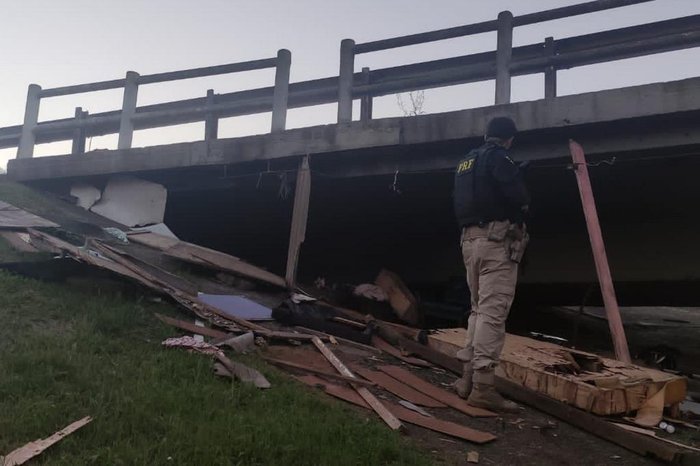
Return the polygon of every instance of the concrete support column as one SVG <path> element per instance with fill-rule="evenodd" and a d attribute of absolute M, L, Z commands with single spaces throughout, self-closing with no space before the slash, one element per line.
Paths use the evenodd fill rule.
<path fill-rule="evenodd" d="M 351 39 L 343 39 L 341 43 L 338 96 L 338 115 L 337 119 L 338 123 L 352 121 L 352 108 L 353 104 L 352 93 L 354 69 L 354 62 L 355 52 L 354 54 L 355 42 Z"/>
<path fill-rule="evenodd" d="M 366 95 L 361 98 L 361 104 L 360 117 L 361 121 L 367 121 L 372 119 L 372 115 L 373 97 L 370 95 Z M 370 68 L 366 67 L 362 67 L 362 83 L 366 85 L 370 84 Z"/>
<path fill-rule="evenodd" d="M 286 128 L 286 121 L 288 106 L 289 85 L 291 61 L 291 52 L 286 49 L 280 49 L 277 54 L 277 60 L 273 98 L 272 120 L 271 127 L 272 132 L 284 131 Z"/>
<path fill-rule="evenodd" d="M 88 114 L 87 110 L 84 113 L 81 107 L 76 107 L 75 112 L 75 119 L 77 126 L 74 131 L 72 143 L 71 155 L 85 154 L 86 130 L 83 124 Z"/>
<path fill-rule="evenodd" d="M 205 118 L 205 140 L 212 140 L 218 138 L 218 117 L 212 112 L 208 112 Z M 215 103 L 215 95 L 213 89 L 208 89 L 206 97 L 206 106 L 209 107 L 213 106 Z"/>
<path fill-rule="evenodd" d="M 139 74 L 130 70 L 126 75 L 126 82 L 124 88 L 123 101 L 118 142 L 118 149 L 127 149 L 131 148 L 132 144 L 134 127 L 132 119 L 136 112 L 138 89 L 138 84 Z"/>
<path fill-rule="evenodd" d="M 497 105 L 510 103 L 511 95 L 511 77 L 510 68 L 512 53 L 513 25 L 513 14 L 509 11 L 502 11 L 498 16 L 497 45 L 496 64 L 495 102 Z"/>
<path fill-rule="evenodd" d="M 35 136 L 34 132 L 38 124 L 38 119 L 39 115 L 41 86 L 34 84 L 30 84 L 28 88 L 24 119 L 22 130 L 17 153 L 17 158 L 31 158 L 33 154 L 35 142 Z"/>
<path fill-rule="evenodd" d="M 544 81 L 545 87 L 544 93 L 545 99 L 550 99 L 556 97 L 557 93 L 557 70 L 553 65 L 547 67 L 544 74 L 545 82 Z M 547 37 L 544 42 L 545 56 L 552 57 L 556 54 L 554 45 L 554 41 L 553 37 Z"/>

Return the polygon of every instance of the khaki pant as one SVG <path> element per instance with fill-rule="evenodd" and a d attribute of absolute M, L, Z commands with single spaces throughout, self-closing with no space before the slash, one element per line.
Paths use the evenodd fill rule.
<path fill-rule="evenodd" d="M 471 295 L 472 310 L 468 322 L 467 340 L 465 348 L 457 353 L 457 357 L 464 362 L 471 362 L 475 371 L 492 369 L 498 364 L 505 339 L 505 325 L 514 296 L 517 280 L 518 264 L 510 259 L 510 239 L 489 240 L 489 226 L 482 227 L 468 227 L 462 234 L 461 247 L 467 274 L 467 280 Z M 508 228 L 508 222 L 492 222 L 498 227 Z"/>

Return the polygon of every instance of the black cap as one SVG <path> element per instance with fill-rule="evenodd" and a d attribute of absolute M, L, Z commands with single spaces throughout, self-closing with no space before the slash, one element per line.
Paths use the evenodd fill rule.
<path fill-rule="evenodd" d="M 511 118 L 505 117 L 494 117 L 488 124 L 486 136 L 498 138 L 503 140 L 507 140 L 516 135 L 517 131 L 515 123 Z"/>

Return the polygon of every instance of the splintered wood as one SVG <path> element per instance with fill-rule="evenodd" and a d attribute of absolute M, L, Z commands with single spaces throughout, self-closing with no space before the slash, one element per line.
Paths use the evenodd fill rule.
<path fill-rule="evenodd" d="M 32 458 L 40 454 L 47 449 L 64 438 L 92 421 L 91 417 L 87 416 L 69 425 L 63 429 L 44 439 L 37 440 L 29 443 L 13 451 L 4 457 L 3 466 L 18 466 L 25 463 Z"/>
<path fill-rule="evenodd" d="M 651 398 L 663 389 L 663 405 L 667 406 L 682 402 L 686 395 L 687 385 L 685 378 L 659 371 L 600 357 L 594 354 L 562 347 L 554 344 L 508 334 L 502 352 L 498 375 L 518 384 L 560 401 L 599 415 L 620 414 L 638 410 L 644 406 L 650 407 Z M 429 345 L 437 350 L 452 356 L 463 347 L 466 336 L 466 329 L 442 329 L 429 337 Z M 659 406 L 658 397 L 654 400 L 654 406 Z"/>

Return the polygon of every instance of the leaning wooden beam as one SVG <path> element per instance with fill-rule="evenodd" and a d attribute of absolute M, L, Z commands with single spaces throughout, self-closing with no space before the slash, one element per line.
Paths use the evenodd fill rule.
<path fill-rule="evenodd" d="M 332 379 L 350 383 L 354 383 L 366 386 L 375 386 L 375 382 L 360 379 L 356 377 L 350 377 L 317 369 L 292 362 L 280 359 L 263 356 L 264 360 L 274 365 L 281 366 L 304 371 Z"/>
<path fill-rule="evenodd" d="M 305 239 L 309 205 L 311 176 L 310 173 L 308 155 L 301 160 L 297 176 L 291 228 L 285 279 L 286 283 L 289 288 L 294 288 L 296 284 L 296 277 L 299 254 L 301 246 Z"/>
<path fill-rule="evenodd" d="M 281 287 L 285 287 L 285 282 L 283 278 L 261 268 L 248 263 L 238 258 L 225 253 L 175 239 L 149 232 L 133 232 L 128 234 L 129 240 L 161 251 L 167 255 L 180 260 L 246 277 Z"/>
<path fill-rule="evenodd" d="M 585 155 L 582 147 L 571 139 L 569 145 L 575 172 L 588 231 L 596 269 L 603 299 L 616 357 L 620 361 L 631 364 L 631 359 L 616 296 L 603 240 L 593 193 L 588 173 Z"/>
<path fill-rule="evenodd" d="M 684 458 L 692 456 L 689 452 L 681 449 L 635 433 L 629 432 L 614 425 L 604 419 L 563 403 L 499 377 L 496 381 L 496 385 L 499 391 L 510 398 L 531 406 L 560 419 L 572 425 L 644 456 L 651 456 L 664 461 L 676 464 L 684 463 Z"/>
<path fill-rule="evenodd" d="M 32 458 L 37 456 L 50 447 L 64 438 L 92 421 L 91 417 L 87 416 L 71 424 L 47 438 L 34 441 L 27 444 L 9 453 L 4 459 L 3 466 L 17 466 L 23 464 Z"/>
<path fill-rule="evenodd" d="M 352 386 L 362 398 L 385 422 L 391 429 L 396 430 L 404 429 L 402 423 L 365 387 L 354 385 Z M 333 352 L 325 346 L 325 345 L 318 337 L 311 340 L 327 360 L 343 375 L 350 378 L 356 378 L 355 376 Z"/>

